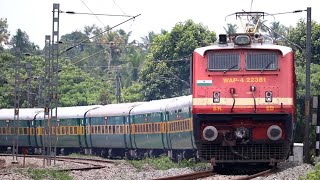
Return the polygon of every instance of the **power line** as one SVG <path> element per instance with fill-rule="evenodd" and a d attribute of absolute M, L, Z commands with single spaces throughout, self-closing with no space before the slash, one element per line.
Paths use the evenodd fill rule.
<path fill-rule="evenodd" d="M 271 14 L 269 15 L 280 15 L 285 14 L 298 13 L 305 11 L 308 11 L 306 10 L 294 10 L 296 11 L 283 12 Z"/>
<path fill-rule="evenodd" d="M 73 63 L 74 64 L 76 64 L 91 57 L 97 54 L 98 54 L 103 51 L 107 49 L 108 48 L 105 48 L 93 54 L 83 58 Z"/>
<path fill-rule="evenodd" d="M 113 0 L 113 3 L 119 8 L 122 13 L 126 15 L 126 14 L 118 5 L 115 1 L 116 0 Z"/>
<path fill-rule="evenodd" d="M 121 25 L 131 20 L 136 18 L 137 17 L 141 15 L 142 14 L 138 14 L 138 15 L 132 17 L 112 27 L 108 28 L 104 31 L 103 30 L 100 34 L 99 32 L 98 34 L 91 37 L 87 38 L 80 42 L 70 47 L 69 47 L 60 53 L 60 55 L 63 54 L 63 53 L 68 51 L 81 44 L 84 42 L 88 41 L 89 40 L 98 36 L 98 35 L 102 35 L 102 34 L 115 28 L 116 27 Z"/>
<path fill-rule="evenodd" d="M 92 14 L 94 14 L 92 10 L 87 6 L 83 0 L 80 0 L 87 8 Z M 94 16 L 99 20 L 101 24 L 105 27 L 104 23 L 101 21 L 97 15 Z"/>
<path fill-rule="evenodd" d="M 60 13 L 73 14 L 88 15 L 102 16 L 106 16 L 119 17 L 135 17 L 131 15 L 112 14 L 108 14 L 96 13 L 86 13 L 82 12 L 68 11 L 60 11 Z"/>

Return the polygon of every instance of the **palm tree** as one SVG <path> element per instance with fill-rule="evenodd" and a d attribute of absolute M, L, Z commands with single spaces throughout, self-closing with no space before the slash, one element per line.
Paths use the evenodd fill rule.
<path fill-rule="evenodd" d="M 261 17 L 262 16 L 252 16 L 251 19 L 253 25 L 256 26 L 257 24 L 256 32 L 262 31 L 263 32 L 268 32 L 268 29 L 264 23 L 266 22 L 266 20 L 262 20 Z"/>
<path fill-rule="evenodd" d="M 271 22 L 271 26 L 269 32 L 269 36 L 273 38 L 274 40 L 278 40 L 282 37 L 280 36 L 287 36 L 288 32 L 288 28 L 281 24 L 279 23 L 281 22 L 277 22 L 273 21 L 275 22 Z"/>
<path fill-rule="evenodd" d="M 225 26 L 224 29 L 227 35 L 228 34 L 235 34 L 236 33 L 238 28 L 236 24 L 232 24 L 228 23 L 227 25 L 227 29 Z"/>
<path fill-rule="evenodd" d="M 143 43 L 142 47 L 146 50 L 148 50 L 150 46 L 150 45 L 153 41 L 156 35 L 153 31 L 150 31 L 147 36 L 143 37 L 141 37 L 141 39 Z"/>

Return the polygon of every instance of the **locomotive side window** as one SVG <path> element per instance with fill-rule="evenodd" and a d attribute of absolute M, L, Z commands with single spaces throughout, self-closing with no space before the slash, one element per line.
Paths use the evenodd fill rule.
<path fill-rule="evenodd" d="M 277 70 L 278 68 L 278 54 L 275 52 L 253 52 L 251 53 L 247 53 L 245 59 L 246 69 L 249 70 Z"/>
<path fill-rule="evenodd" d="M 221 53 L 209 52 L 208 55 L 208 70 L 211 71 L 220 71 L 239 70 L 240 68 L 240 53 Z"/>

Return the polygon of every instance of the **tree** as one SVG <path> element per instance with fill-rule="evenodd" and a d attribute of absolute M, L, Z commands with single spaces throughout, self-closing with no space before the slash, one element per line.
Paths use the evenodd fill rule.
<path fill-rule="evenodd" d="M 190 87 L 189 83 L 190 73 L 190 63 L 191 55 L 195 48 L 205 46 L 215 42 L 216 38 L 216 33 L 209 31 L 207 27 L 200 24 L 195 24 L 192 20 L 188 20 L 185 22 L 176 24 L 174 28 L 170 32 L 164 31 L 160 34 L 155 36 L 145 63 L 140 73 L 139 81 L 141 82 L 143 91 L 146 100 L 157 99 L 182 95 L 190 94 Z M 178 60 L 176 61 L 170 61 L 172 60 Z"/>
<path fill-rule="evenodd" d="M 235 34 L 236 33 L 238 28 L 236 24 L 232 24 L 228 23 L 227 25 L 227 29 L 225 26 L 224 29 L 227 35 L 228 34 Z"/>
<path fill-rule="evenodd" d="M 12 46 L 11 51 L 15 54 L 19 47 L 20 53 L 23 53 L 38 54 L 42 54 L 41 53 L 39 49 L 39 46 L 34 44 L 34 43 L 29 40 L 29 38 L 28 34 L 20 29 L 19 28 L 16 32 L 16 33 L 11 39 L 9 44 Z"/>
<path fill-rule="evenodd" d="M 289 28 L 289 32 L 287 38 L 292 42 L 298 45 L 299 47 L 289 44 L 294 50 L 298 50 L 302 55 L 301 59 L 299 59 L 298 63 L 303 65 L 304 63 L 305 65 L 305 59 L 306 39 L 306 21 L 302 19 L 300 19 L 297 24 L 296 27 L 291 27 Z M 311 55 L 312 53 L 311 59 L 311 63 L 320 64 L 320 60 L 319 62 L 320 56 L 320 24 L 315 22 L 316 21 L 312 21 L 311 38 Z"/>
<path fill-rule="evenodd" d="M 59 74 L 59 95 L 60 93 L 59 100 L 61 106 L 73 106 L 86 105 L 106 103 L 111 103 L 115 99 L 113 94 L 109 94 L 108 98 L 102 99 L 104 98 L 105 90 L 111 91 L 112 87 L 111 84 L 102 82 L 97 79 L 92 78 L 89 74 L 85 72 L 73 65 L 64 63 L 60 65 L 62 66 L 62 70 Z"/>
<path fill-rule="evenodd" d="M 269 36 L 273 38 L 275 40 L 280 40 L 282 35 L 282 37 L 286 37 L 288 33 L 289 28 L 286 27 L 278 22 L 275 21 L 271 23 L 271 26 L 269 32 Z"/>
<path fill-rule="evenodd" d="M 153 41 L 153 39 L 154 39 L 156 35 L 153 31 L 149 31 L 147 36 L 141 37 L 142 43 L 143 41 L 143 45 L 142 47 L 146 50 L 148 50 L 150 46 L 150 45 Z"/>
<path fill-rule="evenodd" d="M 135 102 L 142 101 L 144 96 L 142 95 L 144 94 L 141 94 L 142 89 L 142 85 L 138 83 L 133 83 L 133 85 L 127 88 L 124 88 L 122 91 L 122 97 L 124 102 Z"/>
<path fill-rule="evenodd" d="M 261 32 L 259 31 L 266 32 L 268 31 L 268 29 L 265 25 L 264 22 L 265 24 L 266 20 L 262 20 L 261 16 L 254 16 L 252 17 L 251 18 L 252 24 L 255 26 L 257 26 L 256 31 L 257 32 Z"/>
<path fill-rule="evenodd" d="M 7 29 L 8 28 L 7 19 L 5 19 L 1 18 L 0 21 L 0 50 L 3 50 L 3 45 L 8 43 L 8 40 L 10 35 Z"/>

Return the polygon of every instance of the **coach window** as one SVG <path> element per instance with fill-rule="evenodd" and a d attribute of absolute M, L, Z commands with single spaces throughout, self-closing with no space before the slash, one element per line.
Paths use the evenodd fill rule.
<path fill-rule="evenodd" d="M 63 127 L 65 126 L 61 127 L 61 134 L 64 135 L 65 135 L 65 127 Z"/>
<path fill-rule="evenodd" d="M 277 70 L 278 68 L 278 53 L 274 52 L 248 52 L 245 57 L 246 70 L 258 70 L 262 71 L 269 70 Z"/>
<path fill-rule="evenodd" d="M 22 132 L 26 135 L 30 134 L 28 132 L 28 128 L 24 128 L 23 131 L 25 132 Z"/>
<path fill-rule="evenodd" d="M 240 68 L 240 53 L 231 53 L 213 52 L 209 52 L 207 56 L 208 56 L 208 70 L 211 71 L 230 71 L 239 70 Z"/>
<path fill-rule="evenodd" d="M 122 124 L 120 127 L 120 134 L 124 134 L 124 126 Z"/>
<path fill-rule="evenodd" d="M 73 127 L 72 126 L 70 127 L 69 128 L 70 135 L 73 135 Z"/>
<path fill-rule="evenodd" d="M 101 126 L 101 133 L 104 134 L 105 134 L 105 126 Z"/>
<path fill-rule="evenodd" d="M 55 132 L 56 132 L 57 135 L 60 135 L 60 129 L 61 128 L 57 127 Z"/>

